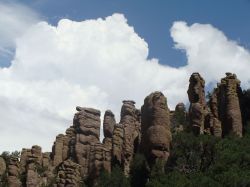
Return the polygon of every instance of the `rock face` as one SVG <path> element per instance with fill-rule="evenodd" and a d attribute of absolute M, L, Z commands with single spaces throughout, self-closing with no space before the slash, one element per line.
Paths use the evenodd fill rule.
<path fill-rule="evenodd" d="M 210 116 L 210 126 L 212 135 L 216 136 L 217 137 L 221 137 L 222 135 L 221 121 L 220 120 L 218 108 L 219 107 L 218 98 L 218 88 L 215 88 L 213 92 L 210 97 L 209 103 L 210 111 L 211 111 Z"/>
<path fill-rule="evenodd" d="M 112 148 L 112 140 L 114 128 L 116 123 L 114 114 L 111 112 L 113 111 L 107 110 L 104 115 L 103 127 L 104 131 L 102 132 L 104 132 L 104 136 L 103 143 L 107 149 L 108 148 L 111 152 Z"/>
<path fill-rule="evenodd" d="M 132 161 L 134 153 L 136 152 L 139 146 L 140 140 L 140 132 L 141 130 L 140 123 L 138 120 L 138 115 L 140 115 L 140 113 L 135 107 L 135 101 L 125 100 L 121 109 L 121 119 L 120 124 L 122 125 L 123 129 L 123 135 L 124 133 L 122 149 L 123 151 L 122 166 L 124 170 L 125 175 L 128 175 L 130 170 L 130 165 Z"/>
<path fill-rule="evenodd" d="M 5 173 L 6 169 L 6 165 L 5 161 L 1 156 L 0 158 L 0 176 L 1 176 Z"/>
<path fill-rule="evenodd" d="M 26 169 L 27 171 L 26 186 L 29 187 L 36 187 L 40 185 L 41 181 L 41 179 L 38 173 L 40 168 L 42 167 L 42 153 L 41 148 L 42 147 L 34 145 L 36 146 L 32 146 L 31 150 L 31 154 L 29 156 L 28 154 L 27 161 Z"/>
<path fill-rule="evenodd" d="M 194 134 L 199 135 L 197 134 L 202 134 L 204 133 L 205 125 L 205 117 L 207 114 L 206 108 L 205 91 L 204 93 L 205 82 L 203 78 L 201 77 L 199 73 L 193 73 L 190 78 L 189 81 L 188 95 L 190 103 L 189 111 L 189 115 L 190 125 Z"/>
<path fill-rule="evenodd" d="M 82 166 L 81 171 L 82 177 L 87 177 L 89 173 L 89 169 L 90 151 L 91 145 L 93 145 L 99 143 L 100 131 L 100 111 L 95 109 L 87 108 L 77 107 L 77 112 L 74 117 L 73 124 L 76 134 L 75 155 L 76 153 L 76 162 Z"/>
<path fill-rule="evenodd" d="M 170 113 L 171 128 L 171 132 L 174 133 L 176 133 L 182 131 L 188 127 L 186 127 L 187 123 L 186 125 L 187 118 L 187 114 L 186 109 L 184 103 L 178 103 L 175 108 L 175 111 L 171 112 Z"/>
<path fill-rule="evenodd" d="M 97 181 L 96 180 L 100 174 L 100 172 L 104 170 L 104 171 L 111 172 L 111 152 L 109 148 L 105 147 L 105 145 L 100 143 L 96 143 L 98 144 L 91 145 L 90 151 L 89 170 L 89 178 L 90 184 L 91 186 L 95 186 L 97 185 Z"/>
<path fill-rule="evenodd" d="M 20 187 L 22 186 L 19 178 L 20 172 L 19 163 L 18 158 L 12 157 L 10 158 L 10 162 L 8 166 L 8 179 L 7 177 L 9 187 Z"/>
<path fill-rule="evenodd" d="M 66 160 L 59 164 L 58 172 L 56 180 L 56 185 L 53 186 L 60 187 L 79 187 L 81 182 L 80 169 L 81 166 L 70 160 Z"/>
<path fill-rule="evenodd" d="M 240 86 L 240 82 L 237 78 L 235 74 L 230 73 L 226 73 L 226 77 L 221 79 L 221 83 L 218 85 L 219 93 L 218 92 L 219 98 L 219 113 L 222 125 L 222 132 L 223 136 L 227 135 L 231 133 L 236 135 L 240 137 L 242 137 L 242 129 L 243 129 L 241 112 L 240 105 L 240 100 L 239 95 L 240 95 L 242 91 Z"/>
<path fill-rule="evenodd" d="M 124 130 L 122 125 L 120 124 L 116 124 L 114 128 L 112 142 L 112 165 L 117 165 L 121 166 L 122 162 L 123 154 L 123 150 L 124 134 Z"/>
<path fill-rule="evenodd" d="M 168 159 L 171 139 L 170 124 L 169 114 L 169 110 L 167 105 L 167 101 L 164 95 L 160 92 L 154 92 L 145 98 L 144 103 L 141 109 L 141 113 L 142 125 L 141 123 L 142 132 L 141 149 L 146 157 L 148 161 L 151 165 L 158 159 L 165 161 Z"/>

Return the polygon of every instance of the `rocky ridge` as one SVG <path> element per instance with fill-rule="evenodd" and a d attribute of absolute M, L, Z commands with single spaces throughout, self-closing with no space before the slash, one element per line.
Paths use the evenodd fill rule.
<path fill-rule="evenodd" d="M 177 104 L 174 111 L 170 111 L 167 104 L 167 98 L 160 92 L 153 92 L 145 98 L 143 106 L 139 110 L 135 106 L 135 102 L 131 100 L 124 100 L 121 109 L 121 118 L 119 123 L 116 122 L 115 117 L 112 111 L 108 110 L 104 113 L 103 128 L 104 140 L 100 143 L 101 115 L 101 111 L 92 108 L 80 107 L 76 107 L 76 114 L 74 115 L 73 124 L 66 130 L 65 134 L 59 134 L 56 138 L 51 153 L 43 153 L 41 147 L 36 145 L 29 149 L 22 149 L 20 160 L 12 157 L 8 163 L 0 157 L 0 176 L 7 172 L 7 179 L 9 187 L 19 187 L 23 186 L 32 187 L 53 185 L 54 187 L 71 186 L 80 186 L 85 181 L 91 186 L 98 186 L 97 178 L 102 171 L 111 172 L 113 167 L 117 165 L 121 167 L 125 175 L 129 176 L 131 164 L 136 153 L 140 153 L 145 155 L 150 170 L 151 166 L 158 160 L 167 162 L 171 149 L 172 133 L 177 133 L 180 131 L 192 131 L 195 135 L 204 134 L 212 135 L 223 138 L 223 137 L 231 134 L 235 136 L 242 137 L 244 132 L 244 116 L 241 110 L 248 110 L 248 106 L 242 105 L 242 92 L 239 81 L 235 74 L 227 73 L 226 75 L 210 95 L 208 101 L 206 101 L 205 92 L 205 81 L 199 73 L 193 73 L 189 81 L 188 96 L 190 103 L 189 109 L 187 112 L 183 103 Z"/>

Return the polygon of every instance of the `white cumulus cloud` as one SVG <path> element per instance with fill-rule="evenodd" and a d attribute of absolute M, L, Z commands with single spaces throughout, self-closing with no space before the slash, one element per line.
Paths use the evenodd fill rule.
<path fill-rule="evenodd" d="M 188 26 L 186 22 L 175 22 L 171 29 L 171 35 L 175 43 L 175 48 L 182 50 L 186 53 L 188 65 L 184 67 L 188 72 L 199 71 L 208 83 L 218 81 L 225 76 L 225 72 L 232 72 L 236 73 L 238 77 L 242 82 L 243 87 L 249 86 L 250 82 L 250 77 L 247 71 L 250 67 L 250 54 L 249 50 L 244 48 L 234 41 L 230 40 L 225 36 L 223 32 L 209 24 L 202 24 L 196 23 Z"/>
<path fill-rule="evenodd" d="M 179 102 L 187 102 L 187 91 L 189 75 L 194 71 L 198 71 L 207 79 L 207 83 L 214 82 L 223 76 L 225 71 L 233 71 L 239 74 L 240 78 L 245 79 L 244 85 L 248 84 L 249 79 L 246 72 L 241 71 L 249 66 L 249 52 L 234 42 L 227 39 L 222 32 L 210 25 L 194 24 L 189 26 L 184 22 L 175 22 L 171 30 L 171 35 L 175 43 L 175 47 L 186 52 L 188 60 L 188 65 L 177 68 L 159 64 L 158 59 L 148 59 L 148 52 L 149 48 L 146 42 L 134 31 L 133 27 L 129 26 L 125 17 L 121 14 L 114 14 L 104 19 L 88 20 L 77 22 L 66 19 L 60 20 L 57 26 L 52 26 L 45 22 L 40 22 L 34 25 L 24 32 L 22 36 L 17 39 L 15 56 L 10 68 L 0 68 L 0 110 L 1 114 L 0 121 L 0 140 L 1 144 L 0 151 L 7 150 L 19 150 L 23 147 L 29 147 L 34 144 L 41 145 L 45 151 L 49 151 L 57 134 L 62 133 L 71 125 L 76 105 L 98 108 L 103 112 L 107 109 L 113 110 L 118 118 L 123 99 L 131 99 L 136 101 L 139 109 L 144 99 L 150 92 L 158 90 L 164 92 L 168 99 L 168 104 L 172 109 Z"/>

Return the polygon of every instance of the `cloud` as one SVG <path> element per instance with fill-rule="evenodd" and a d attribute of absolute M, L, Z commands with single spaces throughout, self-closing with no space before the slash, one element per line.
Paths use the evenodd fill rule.
<path fill-rule="evenodd" d="M 185 51 L 188 61 L 187 63 L 188 65 L 184 67 L 188 72 L 199 71 L 208 83 L 220 81 L 220 78 L 224 77 L 225 72 L 232 72 L 236 73 L 238 77 L 242 82 L 242 86 L 246 88 L 250 85 L 250 78 L 247 71 L 250 67 L 250 54 L 249 50 L 244 48 L 234 41 L 228 39 L 223 32 L 209 24 L 202 24 L 196 23 L 188 26 L 186 22 L 174 22 L 174 23 L 171 29 L 171 35 L 175 43 L 175 48 Z"/>
<path fill-rule="evenodd" d="M 148 45 L 128 24 L 126 18 L 121 14 L 114 14 L 104 19 L 88 20 L 77 22 L 66 19 L 61 19 L 56 27 L 44 22 L 39 22 L 28 29 L 22 36 L 17 39 L 15 56 L 9 68 L 0 68 L 0 126 L 2 130 L 0 134 L 1 150 L 19 150 L 23 147 L 29 147 L 34 144 L 40 144 L 44 150 L 50 151 L 56 135 L 63 132 L 71 125 L 76 105 L 98 108 L 103 114 L 106 109 L 110 109 L 116 113 L 117 122 L 123 99 L 129 99 L 135 100 L 139 109 L 144 99 L 150 92 L 158 90 L 164 92 L 168 99 L 168 103 L 171 109 L 179 102 L 187 102 L 187 91 L 189 75 L 194 71 L 198 71 L 211 83 L 224 76 L 225 70 L 232 71 L 237 70 L 234 66 L 239 66 L 238 73 L 243 68 L 248 68 L 249 52 L 234 42 L 227 39 L 223 33 L 210 25 L 194 24 L 189 26 L 184 22 L 175 22 L 171 30 L 171 35 L 175 43 L 175 47 L 187 53 L 188 65 L 177 68 L 159 64 L 158 59 L 148 59 Z M 246 86 L 249 80 L 246 73 L 242 72 L 240 76 L 246 77 Z M 230 68 L 215 68 L 228 65 Z"/>
<path fill-rule="evenodd" d="M 15 40 L 23 34 L 27 29 L 27 28 L 36 23 L 39 21 L 39 15 L 35 12 L 29 8 L 23 5 L 15 3 L 0 2 L 0 26 L 1 24 L 0 31 L 0 57 L 3 56 L 12 56 L 14 55 L 13 50 L 15 47 L 16 42 Z"/>

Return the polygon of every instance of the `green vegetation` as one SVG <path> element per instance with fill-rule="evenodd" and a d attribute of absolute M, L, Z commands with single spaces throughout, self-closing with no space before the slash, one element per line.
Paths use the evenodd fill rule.
<path fill-rule="evenodd" d="M 222 139 L 207 135 L 194 136 L 192 133 L 180 132 L 172 136 L 173 138 L 170 157 L 164 167 L 160 161 L 157 161 L 153 168 L 149 171 L 146 160 L 143 155 L 139 154 L 135 155 L 134 161 L 131 167 L 131 174 L 127 179 L 123 174 L 119 167 L 115 167 L 110 174 L 103 172 L 99 179 L 99 187 L 144 187 L 164 187 L 168 186 L 183 187 L 195 187 L 199 186 L 208 187 L 219 187 L 224 186 L 231 187 L 243 187 L 250 186 L 250 133 L 246 133 L 243 138 L 239 138 L 231 136 Z M 164 172 L 161 168 L 165 168 Z"/>

